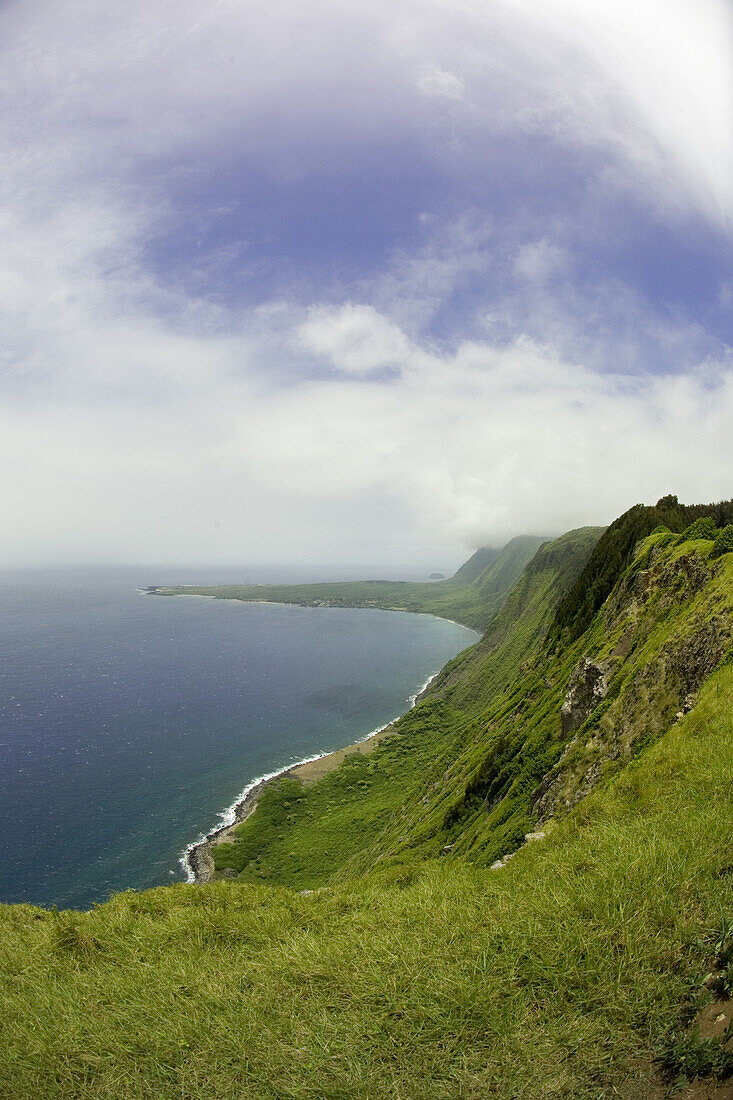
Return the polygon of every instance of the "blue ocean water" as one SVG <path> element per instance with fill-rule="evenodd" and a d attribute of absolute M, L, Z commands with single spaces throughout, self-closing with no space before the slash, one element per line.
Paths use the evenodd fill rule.
<path fill-rule="evenodd" d="M 217 817 L 250 780 L 312 755 L 347 745 L 407 710 L 411 697 L 441 665 L 477 638 L 472 630 L 433 617 L 367 610 L 323 609 L 143 595 L 136 589 L 155 583 L 207 583 L 318 580 L 323 576 L 199 569 L 195 573 L 139 567 L 133 568 L 7 572 L 0 574 L 0 826 L 4 853 L 0 865 L 0 901 L 86 908 L 117 890 L 169 883 L 184 878 L 178 859 L 185 847 L 217 823 Z"/>

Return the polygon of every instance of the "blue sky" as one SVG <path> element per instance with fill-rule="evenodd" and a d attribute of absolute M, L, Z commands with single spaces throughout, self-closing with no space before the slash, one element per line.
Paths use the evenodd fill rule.
<path fill-rule="evenodd" d="M 0 440 L 6 470 L 2 561 L 350 561 L 451 567 L 478 544 L 608 521 L 631 504 L 673 491 L 690 500 L 733 496 L 733 17 L 725 0 L 620 0 L 500 0 L 282 3 L 133 0 L 119 11 L 90 1 L 7 0 L 0 7 L 3 176 L 0 185 Z"/>

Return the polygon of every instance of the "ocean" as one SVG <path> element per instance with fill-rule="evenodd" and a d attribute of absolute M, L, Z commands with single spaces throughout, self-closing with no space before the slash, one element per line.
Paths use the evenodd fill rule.
<path fill-rule="evenodd" d="M 139 889 L 184 880 L 181 853 L 211 828 L 249 782 L 297 761 L 350 744 L 404 712 L 429 676 L 478 637 L 472 630 L 429 616 L 371 610 L 305 608 L 204 599 L 149 596 L 138 591 L 149 584 L 299 582 L 358 577 L 266 569 L 182 569 L 142 567 L 7 571 L 0 574 L 0 827 L 4 850 L 0 864 L 0 902 L 26 902 L 46 906 L 87 908 L 122 889 Z"/>

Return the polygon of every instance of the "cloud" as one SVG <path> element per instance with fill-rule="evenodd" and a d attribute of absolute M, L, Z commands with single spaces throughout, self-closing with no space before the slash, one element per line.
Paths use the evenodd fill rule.
<path fill-rule="evenodd" d="M 451 72 L 437 68 L 428 68 L 417 78 L 416 85 L 421 92 L 427 96 L 459 101 L 463 99 L 465 87 L 464 81 Z"/>
<path fill-rule="evenodd" d="M 525 243 L 518 251 L 514 261 L 514 271 L 523 279 L 532 284 L 541 284 L 546 282 L 553 276 L 564 271 L 567 267 L 568 258 L 564 250 L 557 245 L 544 238 L 539 240 Z"/>
<path fill-rule="evenodd" d="M 379 314 L 372 306 L 348 304 L 334 310 L 315 307 L 311 309 L 308 319 L 300 328 L 297 335 L 299 345 L 307 352 L 329 357 L 337 371 L 355 375 L 366 375 L 376 371 L 403 366 L 410 353 L 410 344 L 398 327 Z"/>
<path fill-rule="evenodd" d="M 708 365 L 685 377 L 600 376 L 579 364 L 563 361 L 547 349 L 524 340 L 500 350 L 485 343 L 468 343 L 446 358 L 406 348 L 405 367 L 398 380 L 388 387 L 367 380 L 333 386 L 322 381 L 266 403 L 260 411 L 260 430 L 250 440 L 257 469 L 268 469 L 275 485 L 284 481 L 301 492 L 319 495 L 330 478 L 343 491 L 375 487 L 397 493 L 421 529 L 458 530 L 467 545 L 498 541 L 525 530 L 554 532 L 584 522 L 606 522 L 639 499 L 655 499 L 667 491 L 677 491 L 686 499 L 708 499 L 729 495 L 733 445 L 727 425 L 733 412 L 733 363 Z M 299 426 L 291 449 L 279 445 L 297 419 Z"/>
<path fill-rule="evenodd" d="M 496 544 L 524 531 L 551 534 L 585 523 L 606 523 L 636 500 L 654 500 L 670 490 L 691 501 L 729 496 L 733 451 L 729 427 L 733 416 L 733 362 L 708 363 L 684 376 L 601 375 L 525 338 L 503 348 L 474 340 L 444 354 L 417 345 L 374 311 L 351 304 L 340 313 L 318 313 L 319 346 L 342 376 L 301 379 L 283 388 L 230 369 L 231 357 L 209 364 L 207 386 L 183 386 L 162 360 L 151 360 L 158 398 L 141 405 L 136 382 L 109 401 L 94 390 L 61 403 L 57 397 L 6 403 L 0 418 L 0 462 L 14 475 L 3 480 L 0 503 L 6 517 L 2 546 L 8 560 L 44 560 L 51 539 L 56 557 L 161 560 L 332 560 L 343 553 L 359 561 L 433 560 L 439 548 L 452 561 L 480 543 Z M 356 315 L 362 337 L 368 324 L 377 341 L 387 338 L 393 373 L 389 385 L 360 367 L 381 360 L 378 353 L 357 351 L 358 371 L 342 370 L 352 353 L 350 340 L 341 340 Z M 96 368 L 107 375 L 118 350 L 99 346 Z M 161 346 L 162 359 L 177 350 L 173 344 Z M 288 339 L 297 339 L 304 326 L 296 324 Z"/>
<path fill-rule="evenodd" d="M 581 127 L 585 141 L 609 141 L 616 146 L 626 169 L 635 179 L 658 184 L 662 201 L 687 199 L 730 231 L 733 227 L 733 14 L 726 0 L 703 0 L 692 7 L 683 0 L 621 0 L 613 5 L 594 0 L 509 0 L 513 9 L 571 45 L 606 78 L 609 90 L 617 95 L 617 115 L 604 117 L 604 105 L 586 100 L 587 88 L 578 95 L 578 111 L 567 103 L 567 115 Z"/>
<path fill-rule="evenodd" d="M 443 0 L 429 6 L 380 0 L 369 6 L 341 0 L 324 0 L 307 13 L 294 3 L 274 7 L 260 0 L 245 6 L 225 1 L 209 6 L 204 16 L 193 0 L 147 4 L 134 0 L 123 9 L 109 8 L 102 19 L 90 0 L 61 5 L 45 0 L 32 0 L 5 6 L 1 14 L 6 127 L 18 140 L 32 128 L 38 155 L 26 148 L 24 160 L 41 188 L 77 173 L 134 178 L 142 161 L 165 171 L 167 158 L 176 156 L 178 171 L 203 170 L 188 163 L 191 153 L 234 144 L 274 172 L 324 171 L 324 141 L 361 142 L 416 132 L 434 142 L 436 119 L 424 113 L 425 98 L 459 99 L 470 83 L 472 110 L 466 114 L 467 134 L 490 136 L 492 132 L 518 126 L 552 131 L 558 140 L 607 148 L 619 170 L 645 189 L 650 204 L 672 194 L 729 223 L 733 211 L 731 13 L 725 0 L 617 0 L 500 0 L 456 6 Z"/>
<path fill-rule="evenodd" d="M 548 534 L 579 523 L 607 521 L 634 501 L 676 491 L 689 500 L 731 495 L 733 366 L 720 340 L 703 356 L 705 318 L 660 317 L 616 274 L 581 269 L 626 194 L 646 210 L 649 225 L 687 223 L 725 243 L 733 210 L 729 11 L 723 1 L 496 0 L 463 4 L 326 0 L 314 5 L 220 2 L 203 9 L 191 0 L 103 8 L 88 1 L 27 0 L 0 9 L 0 61 L 3 71 L 0 298 L 1 553 L 5 561 L 104 559 L 222 560 L 426 557 L 531 530 Z M 378 178 L 387 245 L 354 275 L 346 253 L 327 286 L 317 286 L 323 241 L 304 232 L 365 175 Z M 254 280 L 266 264 L 274 285 L 257 305 L 225 297 L 221 283 Z M 323 188 L 290 226 L 278 187 L 301 196 L 314 179 Z M 374 230 L 356 204 L 343 225 L 343 240 L 369 240 Z M 645 360 L 645 335 L 668 352 L 674 368 L 652 372 Z M 226 213 L 234 240 L 206 247 L 207 227 Z M 728 283 L 720 278 L 712 297 L 729 305 Z M 185 281 L 201 249 L 195 291 Z M 495 324 L 481 335 L 476 320 L 491 314 Z M 582 195 L 562 189 L 581 177 Z M 160 257 L 162 235 L 173 257 Z"/>

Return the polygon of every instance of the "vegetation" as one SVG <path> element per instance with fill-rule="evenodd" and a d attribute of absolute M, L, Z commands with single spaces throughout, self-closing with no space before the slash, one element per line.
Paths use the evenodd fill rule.
<path fill-rule="evenodd" d="M 637 543 L 661 524 L 672 532 L 681 532 L 699 517 L 710 517 L 718 527 L 733 522 L 733 500 L 706 505 L 680 505 L 676 496 L 669 495 L 660 499 L 655 506 L 636 505 L 611 524 L 598 544 L 587 565 L 576 582 L 559 605 L 556 620 L 556 630 L 563 636 L 572 640 L 580 636 L 603 603 L 623 571 L 630 563 Z"/>
<path fill-rule="evenodd" d="M 506 710 L 504 691 L 524 662 L 539 648 L 551 620 L 557 596 L 578 573 L 601 531 L 588 527 L 542 546 L 482 641 L 448 664 L 427 698 L 395 724 L 395 733 L 380 743 L 368 757 L 353 757 L 311 789 L 289 784 L 285 795 L 271 786 L 253 814 L 239 829 L 234 843 L 219 846 L 215 852 L 217 869 L 237 869 L 249 882 L 272 876 L 275 881 L 314 888 L 340 869 L 369 868 L 376 859 L 399 862 L 406 847 L 421 846 L 427 856 L 436 856 L 444 845 L 454 841 L 456 829 L 446 826 L 446 797 L 453 797 L 452 807 L 461 796 L 461 782 L 470 783 L 472 774 L 483 766 L 487 748 L 485 729 L 493 710 L 486 711 L 487 702 Z M 511 831 L 512 846 L 520 841 L 529 825 L 524 801 Z M 553 722 L 560 710 L 562 686 L 556 688 L 542 714 Z M 503 829 L 484 851 L 489 862 L 505 850 Z M 538 757 L 545 769 L 554 761 L 557 741 L 553 736 L 548 756 L 547 748 Z M 498 764 L 498 747 L 492 743 L 491 758 Z M 447 768 L 451 778 L 442 783 Z"/>
<path fill-rule="evenodd" d="M 713 558 L 719 557 L 723 554 L 733 551 L 733 525 L 728 525 L 718 532 L 715 538 L 711 554 Z"/>
<path fill-rule="evenodd" d="M 451 579 L 434 582 L 369 581 L 294 585 L 240 585 L 157 587 L 156 595 L 206 595 L 218 598 L 297 604 L 303 606 L 334 606 L 389 609 L 432 614 L 451 619 L 478 630 L 486 628 L 526 566 L 544 540 L 533 535 L 514 538 L 501 551 L 486 549 L 478 550 Z"/>
<path fill-rule="evenodd" d="M 733 781 L 733 668 L 727 665 L 704 686 L 697 707 L 612 782 L 593 794 L 543 840 L 528 845 L 501 871 L 489 871 L 465 860 L 415 861 L 394 870 L 306 894 L 280 887 L 221 882 L 205 887 L 175 887 L 122 895 L 89 913 L 55 913 L 24 906 L 0 908 L 0 979 L 5 1011 L 1 1055 L 3 1097 L 81 1097 L 108 1100 L 337 1098 L 546 1098 L 661 1097 L 666 1094 L 657 1058 L 677 1080 L 685 1070 L 683 1043 L 696 1039 L 689 1020 L 711 994 L 703 984 L 733 902 L 730 850 L 730 792 Z M 722 1063 L 721 1043 L 709 1048 Z"/>
<path fill-rule="evenodd" d="M 482 641 L 447 666 L 430 696 L 396 724 L 396 733 L 379 744 L 369 758 L 354 759 L 310 789 L 290 787 L 286 799 L 272 788 L 253 816 L 237 830 L 235 842 L 216 849 L 216 867 L 234 869 L 250 881 L 268 877 L 306 887 L 319 886 L 334 874 L 342 878 L 369 872 L 375 863 L 400 865 L 407 859 L 437 857 L 445 847 L 485 867 L 519 848 L 538 817 L 560 814 L 667 728 L 733 645 L 733 568 L 717 569 L 709 564 L 710 542 L 669 542 L 663 531 L 647 538 L 604 609 L 581 639 L 560 650 L 543 642 L 559 592 L 571 584 L 598 535 L 592 530 L 573 533 L 541 548 Z M 583 657 L 610 671 L 609 692 L 576 732 L 562 729 L 561 710 L 571 675 Z"/>
<path fill-rule="evenodd" d="M 455 738 L 445 732 L 452 726 L 449 709 L 439 701 L 427 701 L 399 722 L 396 733 L 386 738 L 369 755 L 350 754 L 338 768 L 310 787 L 290 778 L 269 786 L 257 804 L 257 811 L 237 831 L 236 841 L 215 848 L 216 869 L 239 871 L 244 881 L 267 881 L 301 888 L 322 886 L 354 855 L 379 839 L 386 819 L 395 814 L 404 801 L 410 801 L 420 776 L 427 768 L 446 767 L 457 749 Z"/>
<path fill-rule="evenodd" d="M 538 549 L 479 643 L 448 664 L 428 695 L 367 755 L 350 755 L 310 787 L 291 777 L 269 786 L 231 843 L 216 847 L 217 880 L 204 888 L 180 886 L 120 895 L 89 913 L 56 913 L 25 906 L 0 907 L 0 987 L 8 1010 L 0 1019 L 0 1096 L 118 1100 L 316 1098 L 599 1100 L 608 1097 L 659 1100 L 696 1079 L 723 1080 L 733 1073 L 729 1001 L 733 979 L 733 868 L 730 833 L 733 774 L 733 555 L 717 548 L 731 504 L 687 508 L 667 497 L 654 508 L 635 507 L 607 530 L 574 531 Z M 476 561 L 453 588 L 473 593 L 500 560 Z"/>
<path fill-rule="evenodd" d="M 713 519 L 709 516 L 705 516 L 697 519 L 682 533 L 685 540 L 700 539 L 715 540 L 718 530 Z"/>

